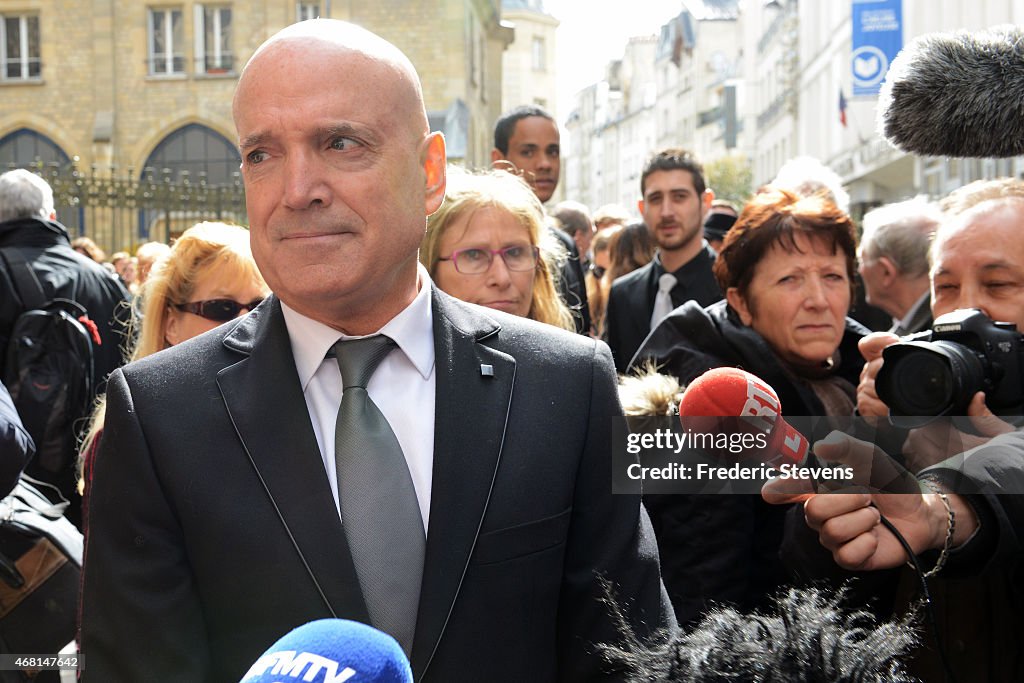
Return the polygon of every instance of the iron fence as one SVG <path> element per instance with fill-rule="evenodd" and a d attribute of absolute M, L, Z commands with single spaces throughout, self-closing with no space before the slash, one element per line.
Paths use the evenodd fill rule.
<path fill-rule="evenodd" d="M 47 180 L 53 189 L 58 220 L 68 227 L 72 237 L 87 235 L 109 253 L 121 250 L 132 251 L 139 243 L 152 240 L 167 242 L 192 224 L 204 220 L 218 220 L 242 224 L 246 222 L 244 190 L 239 172 L 234 173 L 229 183 L 211 184 L 203 172 L 193 174 L 185 170 L 145 168 L 139 173 L 133 167 L 101 166 L 94 164 L 83 171 L 76 158 L 69 164 L 37 161 L 25 167 Z"/>

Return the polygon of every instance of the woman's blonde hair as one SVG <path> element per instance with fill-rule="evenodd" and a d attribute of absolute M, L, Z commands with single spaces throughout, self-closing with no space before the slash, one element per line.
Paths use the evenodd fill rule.
<path fill-rule="evenodd" d="M 201 222 L 187 229 L 174 243 L 168 253 L 155 263 L 149 277 L 140 289 L 139 298 L 132 320 L 131 336 L 138 338 L 129 360 L 136 360 L 153 354 L 170 346 L 164 336 L 167 318 L 171 313 L 171 305 L 189 303 L 197 284 L 207 273 L 216 273 L 217 277 L 229 282 L 252 282 L 265 285 L 251 252 L 248 230 L 241 226 L 216 222 Z"/>
<path fill-rule="evenodd" d="M 136 339 L 128 360 L 138 360 L 169 347 L 164 333 L 171 306 L 189 302 L 198 282 L 209 273 L 230 282 L 252 282 L 266 286 L 252 255 L 248 230 L 241 226 L 217 222 L 201 222 L 184 231 L 168 252 L 155 263 L 147 280 L 143 285 L 132 307 L 132 316 L 129 325 L 129 339 Z M 86 454 L 103 425 L 105 413 L 105 399 L 101 398 L 94 412 L 80 452 Z"/>
<path fill-rule="evenodd" d="M 420 248 L 420 261 L 434 278 L 441 257 L 440 246 L 443 235 L 461 217 L 484 207 L 500 209 L 510 214 L 528 230 L 531 244 L 539 247 L 540 256 L 534 279 L 529 318 L 569 330 L 575 330 L 572 313 L 558 295 L 556 287 L 556 274 L 567 255 L 556 238 L 545 229 L 543 206 L 530 187 L 518 177 L 503 171 L 489 171 L 469 172 L 457 167 L 448 167 L 446 198 L 440 208 L 428 218 L 427 230 Z"/>

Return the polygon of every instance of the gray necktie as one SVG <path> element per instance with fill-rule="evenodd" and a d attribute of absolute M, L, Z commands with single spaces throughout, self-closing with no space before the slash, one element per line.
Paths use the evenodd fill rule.
<path fill-rule="evenodd" d="M 396 345 L 384 335 L 340 342 L 333 347 L 342 374 L 343 394 L 336 425 L 335 454 L 342 521 L 372 625 L 390 634 L 401 644 L 407 655 L 411 652 L 417 614 L 425 552 L 425 536 L 416 494 L 404 455 L 393 431 L 365 388 L 377 366 Z"/>
<path fill-rule="evenodd" d="M 677 282 L 677 278 L 670 273 L 665 273 L 660 276 L 659 281 L 659 289 L 656 295 L 650 328 L 653 330 L 659 322 L 675 308 L 671 298 L 671 291 L 675 286 Z"/>

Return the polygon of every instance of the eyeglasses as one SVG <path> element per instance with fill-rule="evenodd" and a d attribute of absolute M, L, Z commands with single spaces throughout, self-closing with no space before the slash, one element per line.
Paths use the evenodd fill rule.
<path fill-rule="evenodd" d="M 247 303 L 239 303 L 231 299 L 218 299 L 178 304 L 173 304 L 174 308 L 184 312 L 188 312 L 213 321 L 224 322 L 232 320 L 238 317 L 242 310 L 251 311 L 264 300 L 260 298 Z"/>
<path fill-rule="evenodd" d="M 512 246 L 497 250 L 481 248 L 471 248 L 453 251 L 450 257 L 440 257 L 439 261 L 452 261 L 457 271 L 462 274 L 481 274 L 488 271 L 496 254 L 500 254 L 508 270 L 521 272 L 532 270 L 536 267 L 539 257 L 539 249 L 534 246 Z"/>

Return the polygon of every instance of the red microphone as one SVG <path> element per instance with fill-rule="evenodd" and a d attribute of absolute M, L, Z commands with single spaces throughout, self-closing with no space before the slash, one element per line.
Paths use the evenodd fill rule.
<path fill-rule="evenodd" d="M 679 409 L 680 419 L 688 417 L 701 417 L 744 418 L 728 420 L 728 429 L 767 434 L 767 444 L 763 449 L 757 448 L 749 454 L 774 467 L 787 463 L 803 465 L 809 449 L 808 440 L 782 418 L 780 401 L 774 389 L 756 375 L 734 367 L 719 367 L 706 372 L 691 382 L 680 399 Z"/>

